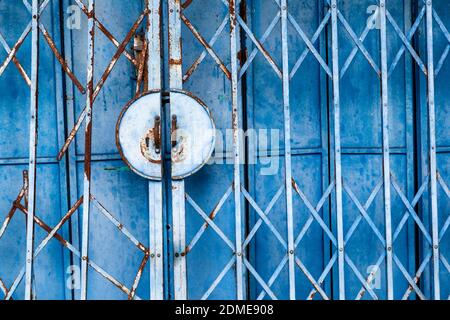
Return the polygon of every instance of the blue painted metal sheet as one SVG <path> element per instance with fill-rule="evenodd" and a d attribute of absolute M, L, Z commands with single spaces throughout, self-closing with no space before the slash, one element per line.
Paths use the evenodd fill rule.
<path fill-rule="evenodd" d="M 236 299 L 236 267 L 229 267 L 230 260 L 234 258 L 234 252 L 210 225 L 197 241 L 195 236 L 201 229 L 205 222 L 193 205 L 187 201 L 186 206 L 186 243 L 193 246 L 187 256 L 187 269 L 188 297 L 192 299 L 201 299 L 208 293 L 210 299 Z M 231 154 L 224 154 L 216 150 L 215 160 L 219 163 L 208 166 L 186 181 L 186 192 L 208 217 L 224 198 L 223 206 L 215 214 L 214 222 L 227 238 L 232 245 L 235 241 L 234 213 L 235 207 L 233 199 L 234 195 L 228 192 L 233 183 L 233 160 Z M 232 125 L 231 108 L 230 81 L 208 53 L 203 61 L 182 86 L 198 96 L 209 107 L 219 133 L 218 139 L 224 143 L 228 142 L 228 151 L 232 141 L 226 135 L 226 129 L 231 129 Z M 220 26 L 222 30 L 212 48 L 227 66 L 230 62 L 229 53 L 229 19 L 227 7 L 219 1 L 213 3 L 203 0 L 193 2 L 184 12 L 185 16 L 189 19 L 196 30 L 209 42 L 214 36 Z M 184 23 L 182 29 L 183 63 L 184 75 L 205 49 Z M 213 285 L 224 269 L 229 270 L 217 285 L 214 291 L 209 292 Z M 211 14 L 205 17 L 203 10 L 206 6 Z M 193 266 L 202 266 L 202 272 Z"/>
<path fill-rule="evenodd" d="M 148 185 L 146 181 L 132 173 L 118 155 L 115 139 L 116 122 L 122 109 L 134 95 L 135 69 L 123 55 L 117 62 L 96 99 L 93 110 L 92 161 L 92 194 L 105 209 L 121 223 L 139 242 L 148 248 Z M 144 255 L 129 238 L 123 235 L 115 225 L 103 215 L 101 211 L 91 203 L 91 210 L 89 222 L 89 258 L 125 287 L 131 289 Z M 121 43 L 143 10 L 143 3 L 139 1 L 125 2 L 116 0 L 113 4 L 108 1 L 96 1 L 96 17 L 115 38 Z M 87 299 L 127 299 L 128 295 L 102 276 L 90 266 L 88 274 Z M 86 42 L 86 34 L 87 19 L 83 14 L 80 29 L 71 29 L 71 44 L 73 67 L 81 79 L 85 79 L 87 49 Z M 118 48 L 96 27 L 95 47 L 94 87 L 100 80 Z M 83 195 L 84 132 L 80 132 L 75 141 L 76 176 L 70 176 L 77 181 L 78 198 Z M 146 265 L 136 293 L 139 298 L 149 299 L 149 276 L 148 265 Z M 76 120 L 85 106 L 85 97 L 75 90 L 73 116 Z M 78 230 L 74 229 L 81 240 L 82 228 L 79 222 Z M 131 52 L 132 41 L 125 48 Z M 75 298 L 79 297 L 80 291 L 75 289 Z M 142 33 L 144 29 L 143 23 L 138 30 Z M 73 244 L 81 249 L 81 243 Z M 82 209 L 78 214 L 81 222 Z"/>
<path fill-rule="evenodd" d="M 59 122 L 57 115 L 64 108 L 59 99 L 62 93 L 57 91 L 57 63 L 48 45 L 44 41 L 39 45 L 41 50 L 39 85 L 42 92 L 39 98 L 39 114 L 40 122 L 37 173 L 37 197 L 36 216 L 52 226 L 59 222 L 65 210 L 67 191 L 64 181 L 60 181 L 61 176 L 60 167 L 55 158 L 58 151 L 59 133 L 64 131 L 64 124 Z M 10 64 L 0 79 L 1 98 L 0 102 L 1 124 L 0 134 L 2 138 L 0 149 L 2 185 L 1 204 L 2 211 L 1 216 L 2 224 L 22 186 L 22 172 L 28 169 L 28 142 L 29 88 L 14 64 Z M 35 260 L 35 294 L 38 299 L 71 299 L 71 293 L 65 287 L 65 276 L 70 257 L 65 254 L 64 250 L 56 240 L 52 240 Z M 0 272 L 2 280 L 9 289 L 21 270 L 25 266 L 26 217 L 23 213 L 17 210 L 3 236 L 1 243 Z M 15 43 L 31 19 L 26 7 L 21 3 L 12 3 L 8 1 L 0 1 L 0 11 L 2 12 L 1 33 L 11 48 Z M 40 20 L 52 34 L 58 37 L 60 28 L 58 17 L 59 8 L 56 2 L 50 4 Z M 31 65 L 31 38 L 27 38 L 17 53 L 17 58 L 29 76 Z M 24 280 L 23 278 L 12 297 L 19 300 L 24 297 Z M 39 244 L 48 234 L 36 226 L 35 242 Z M 3 49 L 0 55 L 2 61 L 6 58 L 7 54 Z M 67 235 L 69 230 L 65 227 L 61 234 Z"/>
<path fill-rule="evenodd" d="M 161 55 L 162 71 L 163 88 L 169 90 L 172 82 L 180 88 L 179 68 L 183 75 L 183 88 L 199 97 L 209 108 L 218 130 L 216 153 L 211 163 L 183 183 L 173 182 L 169 174 L 171 140 L 167 139 L 162 198 L 156 197 L 163 208 L 164 251 L 159 258 L 149 245 L 149 182 L 132 173 L 120 157 L 116 145 L 116 123 L 123 106 L 136 95 L 137 65 L 131 29 L 137 20 L 136 33 L 144 34 L 146 23 L 144 1 L 95 0 L 94 88 L 105 79 L 93 106 L 92 162 L 84 164 L 90 148 L 85 143 L 84 124 L 60 162 L 56 158 L 86 104 L 86 95 L 72 82 L 76 77 L 84 88 L 88 73 L 88 22 L 84 1 L 53 0 L 40 18 L 68 66 L 62 68 L 42 34 L 40 43 L 39 118 L 36 216 L 48 225 L 47 232 L 40 221 L 36 222 L 35 248 L 83 196 L 91 209 L 83 228 L 81 207 L 61 229 L 59 235 L 70 242 L 63 245 L 54 237 L 34 261 L 35 294 L 38 299 L 84 299 L 80 286 L 68 287 L 67 267 L 75 266 L 75 279 L 87 285 L 86 299 L 150 299 L 150 259 L 164 259 L 163 290 L 166 300 L 183 296 L 186 285 L 188 299 L 416 299 L 446 299 L 450 296 L 448 228 L 450 224 L 449 107 L 447 92 L 450 44 L 449 4 L 444 1 L 260 0 L 223 1 L 199 0 L 183 3 L 181 12 L 171 12 L 163 0 L 161 37 Z M 29 144 L 29 87 L 12 61 L 0 77 L 0 188 L 0 223 L 4 224 L 8 211 L 22 188 L 22 172 L 28 168 Z M 8 290 L 25 262 L 26 236 L 24 208 L 20 206 L 0 241 L 0 290 Z M 11 48 L 31 19 L 26 6 L 0 0 L 0 31 Z M 31 40 L 29 36 L 15 56 L 27 73 L 31 74 Z M 186 250 L 179 252 L 172 242 L 184 233 L 172 225 L 185 218 Z M 178 47 L 172 41 L 181 41 L 182 62 L 171 59 Z M 26 294 L 23 279 L 12 297 L 17 300 Z M 169 114 L 170 96 L 163 94 L 163 113 Z M 79 27 L 66 24 L 78 12 L 81 18 Z M 83 254 L 88 276 L 78 278 Z M 88 167 L 92 176 L 91 190 L 85 191 Z M 185 185 L 186 195 L 173 192 L 173 186 Z M 181 22 L 181 39 L 171 29 Z M 233 141 L 240 129 L 247 140 Z M 165 117 L 164 129 L 170 130 L 170 117 Z M 9 54 L 0 49 L 0 64 Z M 235 18 L 233 9 L 236 5 L 240 14 Z M 108 66 L 113 66 L 111 73 L 104 73 Z M 172 212 L 184 215 L 173 219 Z M 185 260 L 187 273 L 182 274 Z"/>

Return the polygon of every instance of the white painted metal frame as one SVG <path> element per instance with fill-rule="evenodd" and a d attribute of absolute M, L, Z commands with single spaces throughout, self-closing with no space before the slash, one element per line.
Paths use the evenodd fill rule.
<path fill-rule="evenodd" d="M 149 246 L 150 250 L 150 298 L 153 300 L 164 300 L 164 259 L 163 232 L 164 228 L 163 209 L 163 182 L 149 181 L 149 228 L 150 242 Z M 162 90 L 161 60 L 159 58 L 161 55 L 161 0 L 147 0 L 148 12 L 147 30 L 148 58 L 147 62 L 149 81 L 149 90 Z M 161 92 L 159 101 L 161 101 Z M 161 162 L 161 171 L 162 169 L 162 160 Z"/>
<path fill-rule="evenodd" d="M 184 180 L 177 181 L 173 180 L 171 183 L 172 199 L 172 225 L 173 229 L 174 275 L 174 298 L 177 300 L 186 300 L 188 297 L 187 283 L 186 256 L 185 252 L 186 244 L 185 213 L 185 184 Z M 181 36 L 181 5 L 179 0 L 168 0 L 169 18 L 169 83 L 170 89 L 182 89 L 183 85 Z"/>

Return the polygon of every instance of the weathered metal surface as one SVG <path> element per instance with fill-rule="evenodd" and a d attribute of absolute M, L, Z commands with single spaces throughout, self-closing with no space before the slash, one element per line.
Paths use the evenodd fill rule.
<path fill-rule="evenodd" d="M 148 185 L 149 237 L 149 244 L 151 253 L 150 258 L 150 299 L 155 300 L 162 300 L 166 297 L 167 280 L 164 269 L 165 263 L 165 258 L 167 250 L 164 245 L 165 218 L 163 210 L 163 182 L 159 182 L 149 181 Z M 147 72 L 148 83 L 144 85 L 144 90 L 162 90 L 162 63 L 160 58 L 162 51 L 161 45 L 162 27 L 161 20 L 162 2 L 159 0 L 148 0 L 146 3 L 148 7 L 148 14 L 146 34 L 146 41 L 144 45 L 144 51 L 148 47 L 147 64 Z M 159 100 L 160 102 L 159 115 L 162 119 L 162 96 L 160 95 Z M 163 173 L 163 167 L 161 164 L 159 172 Z"/>
<path fill-rule="evenodd" d="M 94 79 L 95 57 L 95 24 L 94 20 L 95 10 L 95 0 L 89 0 L 88 5 L 88 29 L 87 27 L 88 37 L 87 45 L 88 47 L 87 62 L 86 107 L 85 112 L 86 116 L 85 129 L 85 143 L 84 166 L 83 193 L 83 205 L 82 228 L 81 270 L 81 291 L 80 300 L 86 300 L 87 298 L 89 247 L 89 235 L 91 203 L 91 188 L 92 166 L 91 160 L 92 152 L 92 129 L 93 115 L 92 117 L 94 98 Z"/>
<path fill-rule="evenodd" d="M 160 106 L 161 108 L 161 91 L 154 91 L 145 94 L 130 102 L 124 109 L 119 118 L 116 131 L 118 148 L 124 160 L 134 172 L 147 179 L 161 181 L 162 177 L 161 167 L 162 149 Z M 215 146 L 215 127 L 212 116 L 204 103 L 187 92 L 171 90 L 170 95 L 172 119 L 172 179 L 181 180 L 199 171 L 209 161 Z"/>
<path fill-rule="evenodd" d="M 161 162 L 162 155 L 161 144 L 161 124 L 160 107 L 161 109 L 160 91 L 155 91 L 146 94 L 130 102 L 123 110 L 119 118 L 116 131 L 117 140 L 117 144 L 124 161 L 128 164 L 133 171 L 145 178 L 152 180 L 161 181 L 162 177 Z"/>
<path fill-rule="evenodd" d="M 38 132 L 38 107 L 39 91 L 38 87 L 39 69 L 39 33 L 40 5 L 38 0 L 33 0 L 32 5 L 32 21 L 31 25 L 32 29 L 32 49 L 31 55 L 32 64 L 31 77 L 32 85 L 31 83 L 30 120 L 29 143 L 29 184 L 26 195 L 28 204 L 27 229 L 26 261 L 25 300 L 31 300 L 33 295 L 32 290 L 34 247 L 34 218 L 36 207 L 36 179 Z"/>
<path fill-rule="evenodd" d="M 142 1 L 116 2 L 96 0 L 97 10 L 93 11 L 93 1 L 39 1 L 13 3 L 0 0 L 0 88 L 3 94 L 0 103 L 0 125 L 0 171 L 5 184 L 0 199 L 0 262 L 0 290 L 6 299 L 56 299 L 89 298 L 130 299 L 199 298 L 206 299 L 450 299 L 449 228 L 449 109 L 447 84 L 450 47 L 448 1 L 433 1 L 249 0 Z M 137 140 L 141 157 L 152 160 L 151 139 L 161 148 L 154 171 L 161 181 L 149 182 L 128 170 L 116 149 L 114 129 L 123 104 L 155 89 L 153 116 L 159 116 L 161 128 L 150 123 Z M 229 148 L 204 165 L 208 157 L 176 174 L 186 154 L 184 135 L 166 136 L 189 122 L 199 131 L 206 130 L 194 121 L 212 124 L 209 112 L 214 116 L 218 146 L 230 130 Z M 280 135 L 269 143 L 260 142 L 256 151 L 256 165 L 242 161 L 252 159 L 251 131 L 241 142 L 241 130 L 278 130 Z M 82 23 L 79 28 L 69 29 L 60 13 L 71 3 L 81 10 Z M 81 265 L 80 288 L 65 287 L 69 264 Z M 182 89 L 205 102 L 187 102 L 179 112 L 177 93 Z M 22 170 L 29 165 L 29 176 L 20 187 Z M 268 163 L 277 168 L 273 174 L 262 174 Z M 204 136 L 207 153 L 211 152 L 213 140 Z M 130 41 L 139 37 L 141 44 L 133 50 Z M 28 222 L 17 218 L 16 211 L 24 213 Z M 87 70 L 88 85 L 80 84 Z M 38 48 L 39 33 L 46 43 Z M 33 248 L 33 233 L 40 242 Z M 27 114 L 31 89 L 31 114 Z"/>
<path fill-rule="evenodd" d="M 175 300 L 184 300 L 189 298 L 187 279 L 187 262 L 186 255 L 183 253 L 186 246 L 186 217 L 185 194 L 185 180 L 175 181 L 170 179 L 168 183 L 171 193 L 172 215 L 173 267 L 173 280 L 174 284 L 173 291 L 173 296 Z M 183 90 L 182 51 L 182 37 L 181 4 L 180 0 L 167 0 L 168 16 L 168 37 L 169 87 L 173 89 Z M 172 106 L 170 103 L 169 108 L 170 108 L 169 119 L 176 115 L 172 110 Z M 175 151 L 171 148 L 171 159 Z M 171 132 L 173 129 L 170 124 Z"/>

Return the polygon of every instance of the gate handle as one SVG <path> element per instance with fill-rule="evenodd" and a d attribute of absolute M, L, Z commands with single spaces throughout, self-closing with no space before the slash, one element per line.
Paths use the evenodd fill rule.
<path fill-rule="evenodd" d="M 177 116 L 175 115 L 172 116 L 171 134 L 171 142 L 172 148 L 175 148 L 177 144 L 178 141 L 177 136 L 176 137 L 178 127 L 177 126 Z"/>
<path fill-rule="evenodd" d="M 161 150 L 161 120 L 160 116 L 156 116 L 155 119 L 154 130 L 153 128 L 154 136 L 155 152 L 158 154 L 160 154 Z M 147 145 L 148 147 L 150 142 L 148 139 L 147 141 Z"/>

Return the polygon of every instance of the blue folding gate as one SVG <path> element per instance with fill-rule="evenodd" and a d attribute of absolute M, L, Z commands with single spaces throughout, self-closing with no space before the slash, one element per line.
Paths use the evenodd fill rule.
<path fill-rule="evenodd" d="M 0 0 L 0 239 L 0 296 L 10 299 L 450 299 L 450 157 L 450 106 L 447 89 L 450 77 L 450 2 L 443 0 L 184 0 Z M 149 181 L 130 171 L 116 147 L 116 124 L 126 103 L 150 90 L 160 93 L 163 138 L 162 181 Z M 208 107 L 217 129 L 215 154 L 202 170 L 183 180 L 171 179 L 171 98 L 176 89 L 198 96 Z"/>

